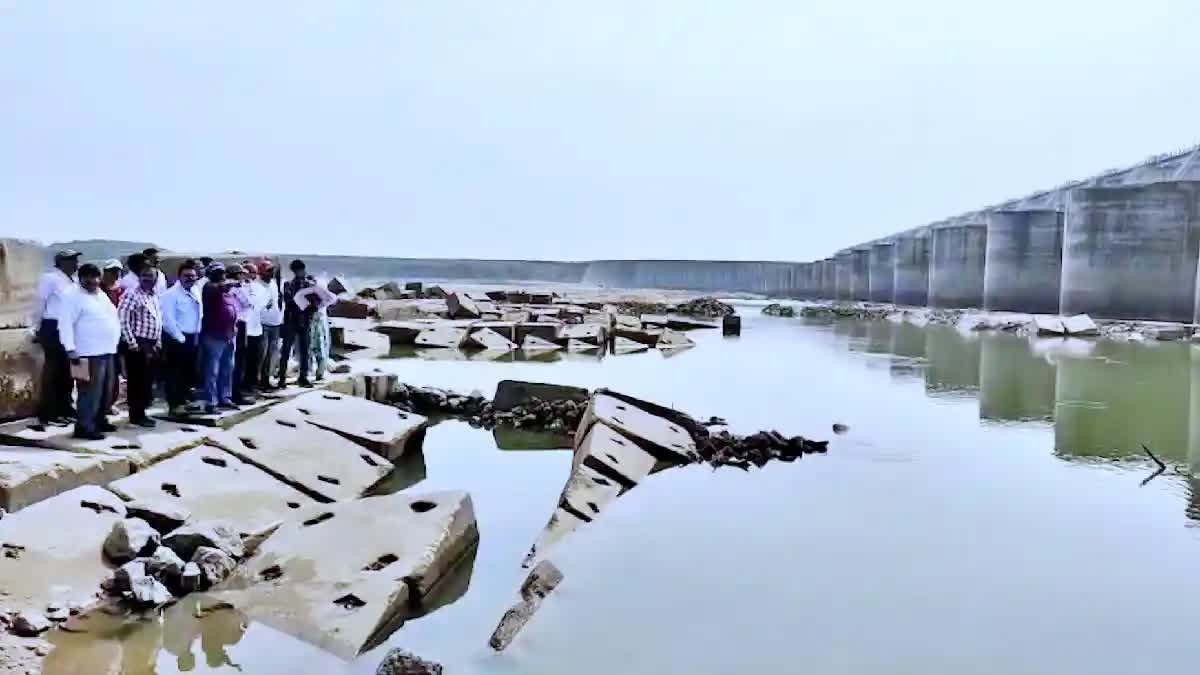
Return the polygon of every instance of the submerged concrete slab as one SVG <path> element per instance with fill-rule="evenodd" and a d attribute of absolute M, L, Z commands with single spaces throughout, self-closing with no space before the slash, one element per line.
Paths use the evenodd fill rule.
<path fill-rule="evenodd" d="M 301 509 L 294 520 L 281 527 L 213 595 L 214 600 L 230 603 L 248 616 L 348 660 L 382 642 L 409 617 L 413 606 L 419 604 L 461 559 L 471 553 L 479 539 L 471 498 L 464 492 L 441 492 L 418 496 L 398 494 Z"/>
<path fill-rule="evenodd" d="M 392 345 L 414 345 L 418 335 L 432 326 L 432 322 L 424 321 L 386 321 L 375 326 L 373 330 L 388 337 Z"/>
<path fill-rule="evenodd" d="M 655 457 L 643 449 L 635 442 L 604 423 L 597 423 L 590 427 L 574 451 L 573 467 L 577 468 L 582 465 L 588 465 L 625 487 L 631 487 L 637 484 L 651 472 L 657 462 Z"/>
<path fill-rule="evenodd" d="M 584 323 L 563 326 L 561 333 L 561 338 L 568 340 L 576 340 L 590 343 L 598 345 L 606 340 L 607 334 L 607 330 L 604 325 L 596 323 Z"/>
<path fill-rule="evenodd" d="M 166 502 L 191 511 L 191 522 L 224 521 L 241 534 L 259 532 L 271 524 L 288 518 L 297 510 L 317 503 L 309 496 L 269 475 L 261 469 L 215 446 L 205 445 L 187 451 L 108 485 L 111 491 L 127 501 Z"/>
<path fill-rule="evenodd" d="M 120 457 L 23 447 L 0 446 L 0 507 L 11 514 L 37 502 L 84 485 L 103 485 L 130 474 L 130 461 Z"/>
<path fill-rule="evenodd" d="M 598 393 L 593 396 L 576 432 L 576 447 L 580 446 L 593 425 L 601 422 L 620 432 L 624 436 L 634 440 L 658 458 L 670 461 L 689 462 L 696 448 L 690 434 L 672 421 L 652 414 L 634 405 L 604 393 Z"/>
<path fill-rule="evenodd" d="M 424 347 L 458 349 L 465 343 L 468 332 L 465 328 L 461 328 L 445 325 L 435 325 L 420 332 L 414 340 L 415 346 Z"/>
<path fill-rule="evenodd" d="M 494 351 L 511 351 L 517 349 L 517 345 L 508 338 L 501 334 L 490 328 L 484 328 L 470 334 L 468 341 L 481 348 Z"/>
<path fill-rule="evenodd" d="M 390 461 L 339 434 L 316 426 L 269 414 L 232 428 L 228 433 L 237 440 L 221 444 L 224 448 L 246 461 L 319 500 L 332 501 L 355 499 L 386 475 L 391 469 Z"/>
<path fill-rule="evenodd" d="M 671 349 L 683 348 L 695 346 L 695 342 L 683 333 L 667 328 L 662 333 L 659 337 L 657 344 L 658 348 L 662 349 L 666 348 Z"/>
<path fill-rule="evenodd" d="M 424 429 L 428 419 L 420 415 L 399 410 L 392 406 L 352 396 L 347 396 L 327 391 L 313 391 L 280 405 L 271 412 L 274 417 L 298 423 L 307 423 L 337 434 L 388 459 L 399 458 L 408 448 L 408 442 Z"/>
<path fill-rule="evenodd" d="M 7 609 L 42 611 L 51 603 L 83 605 L 93 599 L 101 581 L 109 576 L 112 568 L 103 560 L 102 547 L 115 522 L 125 518 L 125 507 L 117 496 L 100 487 L 84 486 L 63 493 L 28 507 L 19 514 L 0 519 L 0 588 L 6 592 L 3 602 Z"/>
<path fill-rule="evenodd" d="M 580 353 L 595 352 L 601 350 L 601 345 L 574 339 L 567 340 L 567 351 L 574 353 Z"/>
<path fill-rule="evenodd" d="M 524 322 L 516 324 L 515 342 L 523 344 L 526 338 L 531 335 L 545 341 L 554 342 L 560 339 L 560 332 L 563 328 L 563 324 L 555 322 L 539 321 L 532 322 Z"/>
<path fill-rule="evenodd" d="M 516 406 L 523 405 L 534 400 L 549 401 L 558 401 L 569 400 L 584 404 L 588 401 L 590 394 L 589 389 L 574 386 L 513 380 L 503 380 L 497 384 L 496 392 L 492 404 L 494 411 L 507 411 Z"/>
<path fill-rule="evenodd" d="M 649 346 L 643 343 L 635 341 L 625 337 L 618 336 L 613 339 L 613 352 L 616 354 L 625 354 L 649 350 Z"/>
<path fill-rule="evenodd" d="M 556 343 L 543 339 L 532 334 L 529 334 L 522 340 L 521 349 L 527 352 L 537 352 L 554 351 L 563 348 Z"/>
<path fill-rule="evenodd" d="M 1037 315 L 1032 318 L 1037 335 L 1066 335 L 1066 329 L 1060 316 Z"/>

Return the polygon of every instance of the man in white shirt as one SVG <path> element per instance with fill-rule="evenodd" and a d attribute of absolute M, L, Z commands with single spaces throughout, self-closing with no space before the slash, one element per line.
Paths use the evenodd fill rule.
<path fill-rule="evenodd" d="M 269 377 L 276 371 L 281 341 L 281 329 L 284 314 L 280 298 L 280 289 L 273 264 L 269 260 L 265 260 L 258 265 L 258 284 L 263 291 L 266 301 L 262 314 L 263 340 L 261 363 L 258 374 L 258 388 L 265 391 L 271 388 Z"/>
<path fill-rule="evenodd" d="M 193 411 L 188 409 L 193 387 L 198 384 L 196 364 L 198 357 L 200 327 L 203 314 L 197 268 L 194 262 L 188 260 L 178 267 L 177 280 L 161 297 L 163 332 L 163 355 L 165 362 L 166 393 L 171 417 L 184 417 Z"/>
<path fill-rule="evenodd" d="M 241 265 L 242 273 L 241 285 L 235 291 L 240 305 L 238 343 L 235 358 L 235 388 L 240 392 L 243 399 L 247 396 L 253 397 L 256 393 L 263 350 L 263 340 L 264 330 L 262 317 L 268 302 L 267 290 L 258 282 L 258 271 L 254 261 L 246 261 Z"/>
<path fill-rule="evenodd" d="M 64 418 L 76 415 L 71 403 L 73 385 L 66 351 L 60 340 L 58 325 L 65 297 L 77 291 L 75 275 L 81 253 L 68 248 L 57 252 L 54 258 L 54 269 L 43 275 L 39 283 L 31 317 L 31 324 L 36 332 L 36 339 L 43 349 L 45 358 L 41 378 L 41 399 L 39 403 L 38 417 L 42 424 L 55 423 L 65 423 Z"/>
<path fill-rule="evenodd" d="M 104 416 L 115 373 L 113 362 L 121 334 L 121 328 L 117 309 L 100 289 L 101 272 L 95 265 L 86 264 L 79 268 L 79 290 L 66 297 L 62 307 L 58 326 L 60 339 L 72 365 L 77 366 L 87 360 L 87 379 L 78 381 L 77 419 L 75 429 L 75 437 L 88 440 L 99 440 L 104 438 L 103 432 L 116 430 Z"/>

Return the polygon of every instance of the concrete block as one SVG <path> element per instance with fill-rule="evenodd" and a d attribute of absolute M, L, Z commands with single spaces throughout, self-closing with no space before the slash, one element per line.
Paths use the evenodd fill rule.
<path fill-rule="evenodd" d="M 371 329 L 388 337 L 392 345 L 412 345 L 416 343 L 416 339 L 422 331 L 430 329 L 434 324 L 429 321 L 385 321 Z"/>
<path fill-rule="evenodd" d="M 695 346 L 695 342 L 683 333 L 668 328 L 664 329 L 657 342 L 658 349 L 674 349 L 691 347 Z"/>
<path fill-rule="evenodd" d="M 573 469 L 586 464 L 616 482 L 620 486 L 628 488 L 637 484 L 651 472 L 657 461 L 654 456 L 645 451 L 635 442 L 604 423 L 591 424 L 574 452 Z"/>
<path fill-rule="evenodd" d="M 515 342 L 522 344 L 527 336 L 531 335 L 543 340 L 550 342 L 555 342 L 560 339 L 560 335 L 563 325 L 559 323 L 545 322 L 538 322 L 525 322 L 516 324 L 516 337 Z"/>
<path fill-rule="evenodd" d="M 521 323 L 532 322 L 532 313 L 527 310 L 517 309 L 506 309 L 500 312 L 500 320 L 508 322 Z"/>
<path fill-rule="evenodd" d="M 321 501 L 336 501 L 357 498 L 391 471 L 390 460 L 332 431 L 290 420 L 285 416 L 268 414 L 235 427 L 228 433 L 238 440 L 223 444 L 224 448 L 275 477 Z"/>
<path fill-rule="evenodd" d="M 556 343 L 541 338 L 535 335 L 529 334 L 522 340 L 521 349 L 527 352 L 539 352 L 554 351 L 563 348 Z"/>
<path fill-rule="evenodd" d="M 561 339 L 582 341 L 598 345 L 606 341 L 607 335 L 607 329 L 604 325 L 595 323 L 584 323 L 563 326 L 560 333 Z"/>
<path fill-rule="evenodd" d="M 895 297 L 894 286 L 895 275 L 894 256 L 894 244 L 890 242 L 882 242 L 871 245 L 868 255 L 868 295 L 870 300 L 874 302 L 887 303 L 893 302 Z"/>
<path fill-rule="evenodd" d="M 28 327 L 29 314 L 35 297 L 37 285 L 46 267 L 45 247 L 35 242 L 10 238 L 0 238 L 0 328 Z"/>
<path fill-rule="evenodd" d="M 520 599 L 516 604 L 506 611 L 490 639 L 489 644 L 495 651 L 502 651 L 508 647 L 519 632 L 529 621 L 538 609 L 541 603 L 563 580 L 563 575 L 553 563 L 548 560 L 542 560 L 530 573 L 520 590 Z"/>
<path fill-rule="evenodd" d="M 354 295 L 355 291 L 353 287 L 340 277 L 335 276 L 327 283 L 326 288 L 335 295 L 346 294 Z"/>
<path fill-rule="evenodd" d="M 410 441 L 423 432 L 427 419 L 420 415 L 399 410 L 392 406 L 357 397 L 341 395 L 325 391 L 314 391 L 281 404 L 272 411 L 273 417 L 297 423 L 307 423 L 337 434 L 388 459 L 396 459 L 404 454 Z"/>
<path fill-rule="evenodd" d="M 649 346 L 640 342 L 635 341 L 625 337 L 618 336 L 613 339 L 613 354 L 626 354 L 648 350 Z"/>
<path fill-rule="evenodd" d="M 638 444 L 659 459 L 684 463 L 690 462 L 696 448 L 690 434 L 673 421 L 650 413 L 634 404 L 617 398 L 606 393 L 598 393 L 593 396 L 576 432 L 576 447 L 580 446 L 593 425 L 602 422 Z"/>
<path fill-rule="evenodd" d="M 370 315 L 370 306 L 366 303 L 358 300 L 340 299 L 326 309 L 327 315 L 332 318 L 368 319 Z"/>
<path fill-rule="evenodd" d="M 472 332 L 468 337 L 468 341 L 479 347 L 496 352 L 505 352 L 517 349 L 517 345 L 507 338 L 494 330 L 490 328 L 485 328 Z"/>
<path fill-rule="evenodd" d="M 0 507 L 11 513 L 48 498 L 84 485 L 103 485 L 130 474 L 130 466 L 128 460 L 119 457 L 22 447 L 0 446 Z"/>
<path fill-rule="evenodd" d="M 207 445 L 192 449 L 110 484 L 109 489 L 120 497 L 133 503 L 165 503 L 187 511 L 192 522 L 224 521 L 241 533 L 256 532 L 273 523 L 289 517 L 299 508 L 316 503 L 311 497 L 269 475 L 261 469 L 217 447 Z"/>
<path fill-rule="evenodd" d="M 567 343 L 567 350 L 572 353 L 585 353 L 599 351 L 602 345 L 575 339 L 569 339 Z"/>
<path fill-rule="evenodd" d="M 1095 322 L 1085 314 L 1062 318 L 1062 324 L 1066 334 L 1073 336 L 1092 336 L 1099 335 L 1099 329 Z"/>
<path fill-rule="evenodd" d="M 1062 318 L 1057 316 L 1039 315 L 1035 315 L 1033 320 L 1037 334 L 1042 335 L 1066 335 L 1066 330 Z"/>
<path fill-rule="evenodd" d="M 468 328 L 471 333 L 477 332 L 485 329 L 489 329 L 497 333 L 506 339 L 514 343 L 518 342 L 516 335 L 516 325 L 514 322 L 501 320 L 488 320 L 484 321 L 473 322 Z"/>
<path fill-rule="evenodd" d="M 526 404 L 535 399 L 543 401 L 556 401 L 571 400 L 585 405 L 589 399 L 590 393 L 586 388 L 564 385 L 513 380 L 503 380 L 498 383 L 492 404 L 494 411 L 509 411 L 514 407 Z"/>
<path fill-rule="evenodd" d="M 619 326 L 615 326 L 612 333 L 617 337 L 628 339 L 637 342 L 641 343 L 649 347 L 655 347 L 663 333 L 664 329 L 654 328 L 643 328 L 635 329 Z"/>
<path fill-rule="evenodd" d="M 613 319 L 614 327 L 620 329 L 639 330 L 643 328 L 642 322 L 639 317 L 623 314 L 614 314 Z"/>
<path fill-rule="evenodd" d="M 0 588 L 6 592 L 5 604 L 8 609 L 42 611 L 50 604 L 83 605 L 92 600 L 102 581 L 109 577 L 112 567 L 103 559 L 102 546 L 114 524 L 126 516 L 125 507 L 117 496 L 100 487 L 83 486 L 29 506 L 19 514 L 0 519 Z"/>
<path fill-rule="evenodd" d="M 989 213 L 987 221 L 987 246 L 984 291 L 984 308 L 993 311 L 1007 311 L 1055 314 L 1059 312 L 1062 269 L 1063 231 L 1063 213 L 1055 210 L 1033 210 L 1029 211 L 996 211 Z"/>
<path fill-rule="evenodd" d="M 529 304 L 531 301 L 531 296 L 528 292 L 522 291 L 509 291 L 507 294 L 507 302 L 515 304 Z"/>
<path fill-rule="evenodd" d="M 284 525 L 213 594 L 215 600 L 229 603 L 252 618 L 348 660 L 384 641 L 409 616 L 411 611 L 478 543 L 478 531 L 470 497 L 465 492 L 442 492 L 419 496 L 396 494 L 302 509 L 294 520 Z"/>
<path fill-rule="evenodd" d="M 40 391 L 40 374 L 43 362 L 43 353 L 41 348 L 33 343 L 33 338 L 29 331 L 23 328 L 0 330 L 0 420 L 15 419 L 36 415 Z M 28 305 L 22 310 L 28 312 Z"/>
<path fill-rule="evenodd" d="M 414 344 L 420 347 L 428 347 L 454 349 L 460 348 L 466 340 L 468 333 L 467 329 L 448 326 L 435 325 L 422 331 L 415 339 Z"/>
<path fill-rule="evenodd" d="M 481 311 L 476 302 L 463 294 L 455 293 L 451 293 L 446 298 L 447 307 L 451 318 L 474 319 L 480 318 Z"/>

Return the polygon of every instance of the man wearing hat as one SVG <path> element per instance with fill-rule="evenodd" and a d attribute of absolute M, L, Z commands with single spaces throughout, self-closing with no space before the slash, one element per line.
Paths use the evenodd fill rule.
<path fill-rule="evenodd" d="M 102 274 L 100 285 L 101 289 L 115 306 L 119 305 L 120 300 L 123 290 L 119 284 L 123 269 L 121 262 L 114 258 L 104 262 L 101 268 Z"/>
<path fill-rule="evenodd" d="M 54 258 L 54 269 L 43 275 L 39 283 L 32 313 L 31 324 L 36 330 L 36 339 L 43 349 L 45 356 L 41 380 L 41 399 L 39 403 L 38 417 L 42 423 L 63 422 L 64 418 L 76 415 L 71 402 L 73 385 L 67 354 L 60 340 L 58 323 L 64 308 L 64 300 L 77 290 L 75 275 L 78 268 L 81 253 L 72 249 L 65 249 L 57 252 Z"/>

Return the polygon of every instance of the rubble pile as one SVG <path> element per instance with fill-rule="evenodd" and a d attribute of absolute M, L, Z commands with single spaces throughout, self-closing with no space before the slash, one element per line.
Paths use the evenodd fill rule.
<path fill-rule="evenodd" d="M 800 436 L 787 437 L 777 431 L 762 431 L 746 436 L 738 436 L 724 430 L 695 440 L 699 459 L 715 467 L 730 466 L 747 470 L 751 465 L 761 468 L 773 460 L 792 462 L 806 454 L 823 453 L 827 451 L 828 441 L 813 441 Z"/>
<path fill-rule="evenodd" d="M 735 314 L 734 308 L 714 297 L 708 296 L 691 300 L 678 305 L 674 308 L 674 312 L 678 314 L 708 318 L 719 318 Z"/>
<path fill-rule="evenodd" d="M 789 305 L 778 303 L 773 303 L 762 308 L 762 314 L 769 316 L 782 317 L 787 318 L 794 317 L 796 313 L 795 307 Z"/>
<path fill-rule="evenodd" d="M 502 425 L 531 430 L 541 430 L 553 432 L 571 432 L 577 427 L 586 408 L 586 403 L 573 400 L 547 400 L 531 398 L 506 410 L 495 410 L 492 402 L 480 394 L 474 393 L 467 395 L 439 388 L 401 384 L 396 386 L 389 400 L 392 405 L 402 410 L 432 417 L 451 417 L 464 419 L 473 427 L 489 429 Z"/>
<path fill-rule="evenodd" d="M 614 304 L 619 313 L 624 315 L 639 316 L 648 314 L 655 315 L 671 313 L 673 309 L 671 306 L 664 303 L 658 302 L 634 300 L 625 300 Z M 602 305 L 596 309 L 602 309 Z"/>

